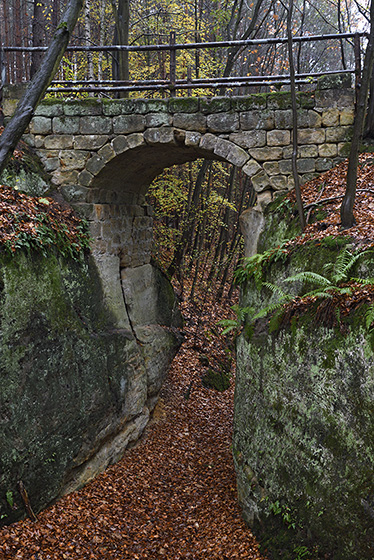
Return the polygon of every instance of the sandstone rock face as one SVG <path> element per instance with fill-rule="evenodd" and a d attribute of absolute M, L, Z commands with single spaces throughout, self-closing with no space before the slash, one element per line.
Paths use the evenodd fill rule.
<path fill-rule="evenodd" d="M 246 325 L 238 340 L 234 424 L 233 454 L 237 473 L 238 495 L 245 519 L 276 558 L 295 558 L 294 547 L 303 546 L 309 550 L 308 558 L 331 558 L 342 560 L 371 560 L 374 556 L 374 350 L 373 336 L 365 327 L 365 310 L 353 314 L 338 326 L 327 326 L 317 321 L 311 310 L 294 324 L 282 327 L 273 323 L 271 331 L 267 319 L 257 321 L 254 330 Z M 325 262 L 335 262 L 339 248 L 321 244 L 318 248 L 306 245 L 293 252 L 286 262 L 275 261 L 267 270 L 265 279 L 281 287 L 283 278 L 306 269 L 321 273 Z M 279 214 L 267 215 L 260 242 L 261 249 L 276 247 L 286 231 Z M 252 281 L 243 291 L 241 305 L 261 309 L 272 301 L 266 289 L 259 292 Z M 369 256 L 353 276 L 372 277 L 374 266 L 373 258 Z M 256 222 L 247 217 L 246 234 L 253 233 L 249 249 L 253 253 L 253 240 L 257 235 Z M 294 286 L 295 295 L 302 293 L 303 285 Z M 273 235 L 278 228 L 278 239 Z M 319 556 L 314 555 L 318 546 Z"/>
<path fill-rule="evenodd" d="M 22 480 L 29 494 L 31 503 L 37 511 L 59 496 L 84 484 L 109 465 L 119 459 L 128 445 L 139 438 L 157 401 L 157 396 L 170 364 L 181 342 L 176 327 L 181 326 L 181 320 L 170 284 L 158 269 L 149 264 L 131 269 L 131 280 L 122 282 L 119 256 L 102 255 L 99 272 L 92 256 L 82 263 L 69 262 L 57 257 L 26 256 L 21 254 L 10 260 L 0 260 L 1 293 L 0 346 L 0 514 L 2 523 L 10 523 L 25 513 L 17 488 L 17 481 Z M 19 509 L 12 510 L 6 500 L 6 492 L 11 492 Z"/>

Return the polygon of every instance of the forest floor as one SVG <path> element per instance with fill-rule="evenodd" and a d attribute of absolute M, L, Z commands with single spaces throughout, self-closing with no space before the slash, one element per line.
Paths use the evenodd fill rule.
<path fill-rule="evenodd" d="M 242 519 L 237 499 L 235 475 L 231 451 L 234 381 L 232 374 L 229 390 L 222 392 L 203 387 L 201 379 L 209 368 L 231 367 L 228 349 L 231 340 L 218 335 L 217 321 L 228 315 L 229 302 L 218 304 L 207 294 L 201 294 L 200 302 L 181 302 L 186 324 L 184 330 L 186 339 L 170 370 L 152 420 L 140 442 L 132 449 L 126 452 L 122 460 L 109 468 L 82 489 L 66 496 L 39 514 L 37 523 L 28 519 L 4 528 L 0 532 L 0 560 L 87 560 L 138 560 L 176 560 L 180 559 L 203 560 L 262 559 L 257 543 Z"/>

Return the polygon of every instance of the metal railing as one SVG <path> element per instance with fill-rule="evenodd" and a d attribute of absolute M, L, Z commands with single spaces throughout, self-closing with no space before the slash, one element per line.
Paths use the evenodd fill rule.
<path fill-rule="evenodd" d="M 288 85 L 291 77 L 287 74 L 264 75 L 230 76 L 192 79 L 192 68 L 187 68 L 187 77 L 182 79 L 177 78 L 177 51 L 226 48 L 239 50 L 254 46 L 287 44 L 287 38 L 250 39 L 246 40 L 205 42 L 181 44 L 176 43 L 175 33 L 171 31 L 169 44 L 144 45 L 140 46 L 129 45 L 91 46 L 67 46 L 67 53 L 91 53 L 96 52 L 109 53 L 113 56 L 120 51 L 130 53 L 159 52 L 169 52 L 169 79 L 141 80 L 119 80 L 111 79 L 77 80 L 53 80 L 47 92 L 62 93 L 96 93 L 107 94 L 121 92 L 160 91 L 169 91 L 171 96 L 175 96 L 177 90 L 188 90 L 189 94 L 193 89 L 208 89 L 224 91 L 224 88 L 263 87 Z M 296 75 L 296 85 L 309 84 L 322 75 L 335 74 L 354 74 L 356 87 L 359 87 L 361 79 L 361 38 L 368 36 L 363 31 L 359 33 L 348 33 L 294 37 L 292 41 L 296 44 L 335 40 L 342 41 L 351 41 L 353 52 L 354 67 L 347 69 L 339 69 L 321 72 L 300 73 Z M 2 86 L 4 82 L 6 61 L 4 57 L 9 53 L 32 53 L 45 51 L 49 47 L 28 47 L 2 46 L 0 50 L 0 59 Z"/>

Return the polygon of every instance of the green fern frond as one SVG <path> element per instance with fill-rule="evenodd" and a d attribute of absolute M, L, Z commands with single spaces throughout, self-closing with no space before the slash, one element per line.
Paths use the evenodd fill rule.
<path fill-rule="evenodd" d="M 305 282 L 311 282 L 316 284 L 320 286 L 331 286 L 331 281 L 327 278 L 317 273 L 309 271 L 304 271 L 289 277 L 283 280 L 286 282 L 296 282 L 300 281 Z"/>
<path fill-rule="evenodd" d="M 277 285 L 273 284 L 269 282 L 263 282 L 263 287 L 267 288 L 270 291 L 274 294 L 279 296 L 283 299 L 292 299 L 292 296 L 291 296 L 285 292 Z"/>
<path fill-rule="evenodd" d="M 374 320 L 374 304 L 372 304 L 367 310 L 366 314 L 365 315 L 365 320 L 366 328 L 370 331 L 372 331 L 374 328 L 374 324 L 373 326 Z"/>

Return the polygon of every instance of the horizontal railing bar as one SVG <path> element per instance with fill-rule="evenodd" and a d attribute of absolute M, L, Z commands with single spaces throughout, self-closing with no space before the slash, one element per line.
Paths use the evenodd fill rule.
<path fill-rule="evenodd" d="M 223 84 L 222 82 L 202 83 L 190 84 L 192 83 L 174 84 L 143 85 L 129 86 L 118 86 L 108 87 L 106 86 L 98 88 L 90 87 L 77 88 L 71 87 L 54 87 L 47 89 L 48 93 L 55 93 L 74 92 L 79 93 L 98 92 L 133 91 L 168 90 L 183 89 L 213 89 L 220 88 L 224 85 L 225 87 L 266 86 L 285 84 L 289 84 L 291 80 L 284 80 L 283 82 L 277 81 L 255 82 L 251 81 L 245 82 L 226 82 Z M 296 80 L 295 84 L 307 84 L 312 83 L 308 80 Z"/>
<path fill-rule="evenodd" d="M 50 83 L 53 85 L 57 85 L 62 84 L 69 85 L 90 84 L 88 85 L 99 84 L 109 84 L 113 86 L 151 85 L 161 84 L 162 85 L 170 85 L 170 80 L 57 80 Z M 236 76 L 226 77 L 207 78 L 193 79 L 189 81 L 185 79 L 181 80 L 176 80 L 175 84 L 189 84 L 194 87 L 196 83 L 215 83 L 219 82 L 223 84 L 226 82 L 238 82 L 243 81 L 247 82 L 250 78 L 251 81 L 278 80 L 290 79 L 290 75 L 269 75 L 267 76 L 252 76 L 240 77 Z M 346 74 L 351 74 L 356 71 L 353 69 L 346 69 L 344 70 L 329 71 L 312 73 L 304 73 L 296 74 L 295 78 L 308 78 L 319 77 L 327 75 Z"/>
<path fill-rule="evenodd" d="M 129 45 L 88 46 L 68 46 L 66 51 L 82 52 L 87 51 L 95 52 L 96 51 L 108 52 L 123 51 L 133 52 L 154 51 L 187 50 L 191 49 L 237 47 L 253 45 L 272 44 L 283 44 L 287 43 L 288 38 L 271 38 L 267 39 L 252 39 L 231 41 L 178 44 L 173 45 L 169 44 L 143 45 L 139 46 Z M 367 35 L 366 31 L 357 33 L 348 33 L 293 37 L 293 42 L 308 42 L 337 39 L 349 39 L 358 36 L 362 37 Z M 49 47 L 30 47 L 8 46 L 2 46 L 3 52 L 41 52 L 46 51 Z"/>

